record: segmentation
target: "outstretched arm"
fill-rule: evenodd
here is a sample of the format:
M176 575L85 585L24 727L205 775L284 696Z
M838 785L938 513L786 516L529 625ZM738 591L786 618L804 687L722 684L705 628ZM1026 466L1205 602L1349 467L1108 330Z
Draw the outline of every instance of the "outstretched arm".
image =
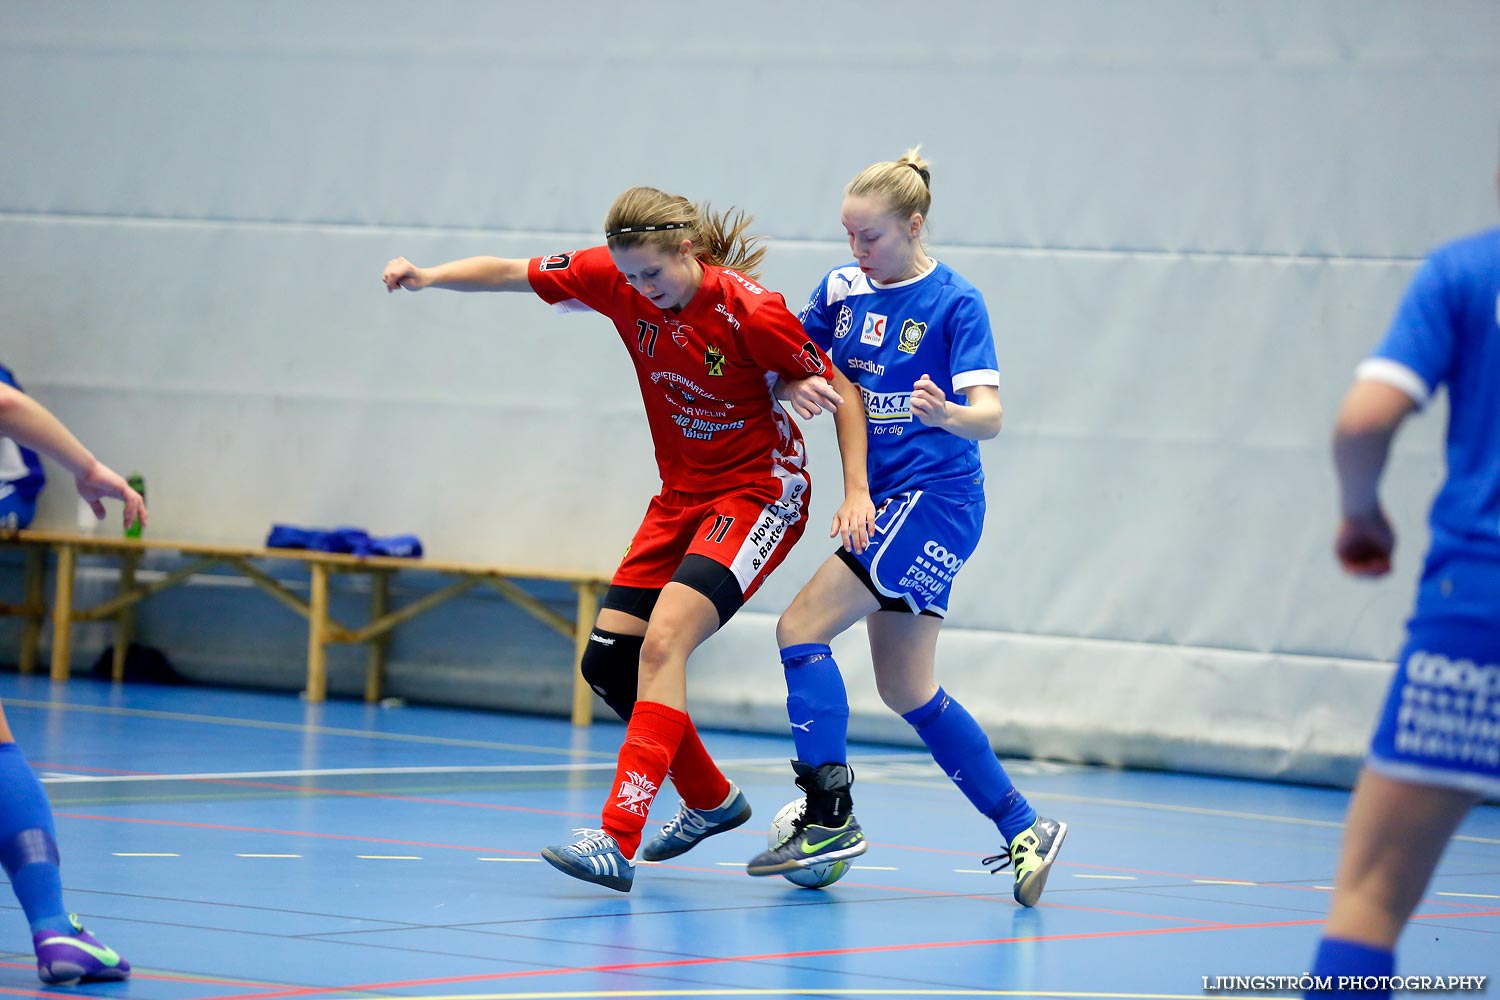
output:
M433 287L461 291L532 291L527 274L529 260L482 256L461 259L429 267L419 267L403 257L393 259L386 265L382 279L389 292L399 287L412 291Z
M97 460L87 448L47 409L30 397L7 385L0 385L0 432L24 446L44 453L58 462L73 476L80 496L87 501L97 517L102 519L106 514L101 499L110 496L125 503L124 517L127 524L147 521L144 500L118 474Z
M1341 522L1334 546L1336 555L1348 574L1363 576L1378 576L1389 572L1395 541L1393 531L1379 503L1378 488L1393 439L1402 421L1415 409L1415 403L1406 393L1381 381L1359 380L1350 389L1341 406L1334 428L1333 457L1339 482Z

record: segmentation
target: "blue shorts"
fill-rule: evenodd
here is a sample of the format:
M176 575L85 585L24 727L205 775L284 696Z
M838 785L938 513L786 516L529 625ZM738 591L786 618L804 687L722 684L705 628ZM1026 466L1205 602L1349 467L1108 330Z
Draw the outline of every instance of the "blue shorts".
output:
M946 617L952 580L976 548L982 532L985 509L984 500L960 501L923 491L913 491L892 496L879 504L870 545L860 554L839 550L846 563L863 569L867 584L886 610L900 610Z
M1426 785L1476 792L1488 796L1500 796L1500 619L1480 620L1467 616L1423 617L1419 600L1419 613L1409 623L1408 638L1372 741L1368 765L1370 769L1388 777Z
M10 484L0 484L0 505L0 530L11 530L28 527L35 515L35 500L23 500Z

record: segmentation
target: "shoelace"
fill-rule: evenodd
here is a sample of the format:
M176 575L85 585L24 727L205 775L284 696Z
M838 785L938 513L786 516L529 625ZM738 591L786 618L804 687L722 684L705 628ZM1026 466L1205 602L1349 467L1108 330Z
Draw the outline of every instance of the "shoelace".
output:
M703 834L710 825L701 812L685 805L680 806L679 811L663 829L663 836L667 838L675 836L685 828L691 836L697 836Z
M990 874L997 874L1012 864L1012 859L1009 853L999 855L986 857L982 859L981 864L987 867L991 865L996 866L988 869Z
M571 846L574 851L579 853L596 850L617 850L618 848L611 836L601 829L585 828L574 828L574 835L583 838Z

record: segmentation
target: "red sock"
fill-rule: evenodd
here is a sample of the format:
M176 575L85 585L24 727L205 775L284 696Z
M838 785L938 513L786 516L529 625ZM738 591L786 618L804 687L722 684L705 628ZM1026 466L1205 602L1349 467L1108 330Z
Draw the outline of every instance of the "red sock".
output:
M638 847L649 810L677 750L689 721L685 713L659 703L638 701L628 724L626 738L620 750L612 792L602 814L602 828L616 840L622 853L627 859L633 857Z
M718 808L728 796L730 783L714 762L702 742L692 721L689 717L678 750L671 763L670 776L684 803L692 808L704 810Z

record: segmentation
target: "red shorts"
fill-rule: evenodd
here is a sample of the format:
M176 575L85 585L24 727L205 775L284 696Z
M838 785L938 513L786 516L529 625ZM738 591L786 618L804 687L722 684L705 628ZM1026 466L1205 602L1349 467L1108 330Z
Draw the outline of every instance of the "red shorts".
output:
M727 568L735 577L747 601L803 534L811 484L805 472L783 471L726 493L698 494L666 490L651 500L645 517L611 581L616 586L659 590L669 583L687 554L701 555Z

